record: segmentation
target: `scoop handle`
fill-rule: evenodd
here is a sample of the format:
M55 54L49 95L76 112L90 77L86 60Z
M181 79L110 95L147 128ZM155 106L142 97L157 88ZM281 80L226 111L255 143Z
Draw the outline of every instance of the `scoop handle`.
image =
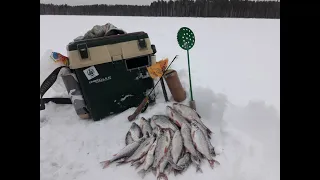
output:
M141 103L137 108L133 114L128 117L129 122L130 121L133 121L139 114L143 108L147 103L149 99L148 97L145 97L143 101Z

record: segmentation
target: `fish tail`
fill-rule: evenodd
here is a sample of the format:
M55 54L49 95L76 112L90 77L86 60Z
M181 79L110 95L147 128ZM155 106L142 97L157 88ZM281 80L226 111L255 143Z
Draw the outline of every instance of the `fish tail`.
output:
M202 157L203 158L205 157L198 151L196 151L197 155L198 156L194 156L194 159L197 161L201 161Z
M146 174L146 170L142 169L139 171L138 170L138 175L143 179L144 178Z
M183 170L183 168L174 163L171 158L168 158L167 160L170 165L171 165L171 172L172 170L172 169L181 170Z
M107 168L110 164L111 163L110 160L108 160L104 161L100 162L100 163L103 167L103 169Z
M202 168L201 170L200 165L197 165L196 168L196 172L200 172L203 173Z
M214 160L208 160L209 163L211 168L213 169L214 167L214 162L217 162Z
M171 166L169 170L168 171L169 176L173 170L174 170L172 166Z
M172 157L168 157L167 160L169 163L170 164L175 164L173 161Z
M174 176L176 176L178 174L178 170L173 169Z
M156 169L156 168L152 168L152 170L151 170L154 175L155 177L157 172Z
M161 179L165 180L169 180L168 179L167 175L163 173L159 173L158 178L157 176L157 180L163 180Z

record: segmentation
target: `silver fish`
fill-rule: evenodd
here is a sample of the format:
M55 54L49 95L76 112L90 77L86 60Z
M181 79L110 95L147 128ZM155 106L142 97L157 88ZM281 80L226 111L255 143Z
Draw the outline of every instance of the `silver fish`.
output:
M143 141L144 143L144 138L142 138L138 141L136 141L128 145L122 149L116 154L114 156L112 159L101 162L101 163L103 166L103 168L105 168L109 166L110 164L111 163L120 159L126 158L132 155L139 147L142 143Z
M131 133L129 130L126 135L125 142L126 145L130 144L135 141L133 139L133 137L132 139Z
M174 109L178 112L191 123L194 120L200 123L207 131L209 135L213 132L212 131L204 125L202 121L201 122L201 117L195 110L190 107L183 104L177 103L173 103L173 109Z
M184 123L189 123L181 114L171 107L169 106L166 107L166 112L169 118L179 127L182 127L180 126Z
M165 170L167 166L169 163L168 164L168 160L170 157L170 153L173 147L170 144L169 149L169 150L163 158L162 158L158 167L158 173L157 180L164 179L164 180L168 180L168 178L166 174L165 175Z
M153 136L151 136L142 143L140 145L133 154L134 155L132 155L123 162L124 163L130 162L138 160L144 156L148 151L153 143L155 139L155 137Z
M197 150L207 159L212 169L214 166L214 162L216 162L211 155L208 143L207 142L205 139L205 136L196 124L193 123L192 126L192 137L194 144L195 145Z
M140 127L134 122L133 122L131 126L129 131L130 131L132 139L135 141L138 141L143 135Z
M176 164L177 163L179 158L181 155L183 147L183 142L181 134L179 130L177 130L174 134L172 140L172 147L171 154L173 161Z
M150 171L151 170L150 167L152 166L154 159L154 153L157 145L158 139L156 139L150 148L146 156L143 167L138 173L142 178L144 178L146 173Z
M215 156L215 153L214 148L211 143L210 138L208 137L206 129L199 123L196 121L194 121L190 124L198 127L199 127L199 128L203 134L205 138L206 142L207 141L210 151L211 155Z
M168 138L168 134L170 133L163 132L161 131L158 137L158 142L155 151L155 155L154 162L152 166L154 168L158 167L161 159L166 155L169 149L170 141L170 134Z
M141 127L142 131L144 137L148 137L152 135L152 128L150 124L150 121L147 120L143 117L141 117L140 122Z
M162 129L170 129L174 131L178 130L178 128L175 124L171 122L168 116L162 115L153 115L151 118L152 121L154 121L154 123Z
M198 155L197 151L194 146L193 143L191 135L191 131L190 127L186 124L182 124L181 130L181 134L183 138L183 142L185 149L192 155L190 156L194 156L195 159L200 159L199 155Z

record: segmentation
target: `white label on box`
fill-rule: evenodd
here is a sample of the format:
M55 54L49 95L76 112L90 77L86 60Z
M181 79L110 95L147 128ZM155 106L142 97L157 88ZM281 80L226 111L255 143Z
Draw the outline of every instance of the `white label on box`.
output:
M92 66L84 70L83 71L88 80L90 80L98 76L99 74L94 66Z

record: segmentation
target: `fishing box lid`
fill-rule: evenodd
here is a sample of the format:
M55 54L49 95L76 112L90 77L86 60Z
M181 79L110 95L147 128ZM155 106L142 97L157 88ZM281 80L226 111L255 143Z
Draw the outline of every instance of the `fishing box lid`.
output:
M138 32L116 35L108 36L96 38L77 41L72 42L68 44L67 48L67 52L69 59L69 65L70 69L76 69L110 62L144 56L152 54L153 52L148 34L142 31Z

